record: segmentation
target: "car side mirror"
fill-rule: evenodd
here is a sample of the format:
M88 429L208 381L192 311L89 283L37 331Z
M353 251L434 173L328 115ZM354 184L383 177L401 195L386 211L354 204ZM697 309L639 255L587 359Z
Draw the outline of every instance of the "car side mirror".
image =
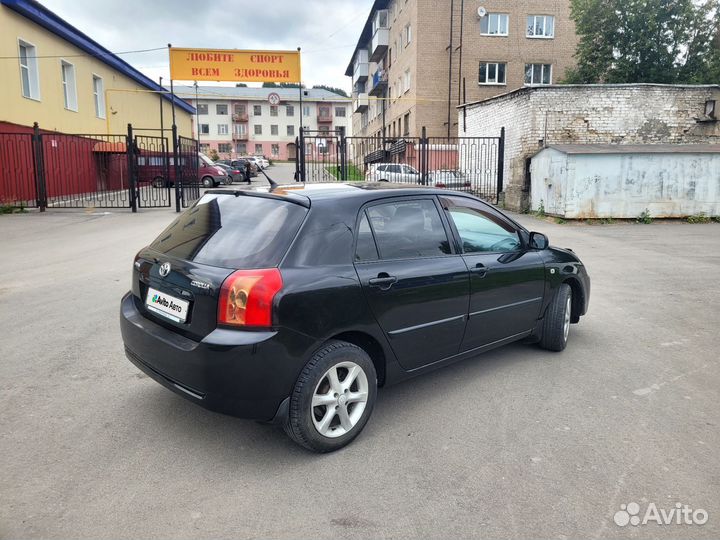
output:
M538 232L530 232L529 245L532 249L543 250L547 249L549 246L549 241L546 235Z

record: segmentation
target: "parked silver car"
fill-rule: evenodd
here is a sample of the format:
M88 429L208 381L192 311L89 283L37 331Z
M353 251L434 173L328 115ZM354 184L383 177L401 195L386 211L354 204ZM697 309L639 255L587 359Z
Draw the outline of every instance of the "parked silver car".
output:
M371 164L367 170L365 176L365 180L371 182L383 181L401 183L420 183L421 178L419 172L413 167L405 164L387 163Z
M461 190L471 187L471 182L461 171L446 169L444 170L440 170L430 171L428 174L428 185L434 187Z

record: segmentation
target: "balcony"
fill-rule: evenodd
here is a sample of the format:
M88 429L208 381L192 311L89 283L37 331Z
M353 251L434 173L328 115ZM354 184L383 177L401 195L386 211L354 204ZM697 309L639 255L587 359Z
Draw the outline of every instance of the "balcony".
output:
M319 109L318 111L317 122L320 123L332 123L332 113L331 109Z
M366 111L369 105L369 98L367 93L360 93L354 95L353 102L353 111L357 113Z
M370 55L369 60L372 62L379 62L385 55L389 45L389 35L388 14L388 10L378 10L375 14L372 27L373 29L373 35L371 40Z
M232 115L232 121L236 123L248 122L248 113L246 112L244 113L236 113Z
M368 56L368 51L365 49L361 49L356 52L354 64L353 81L353 85L359 82L362 83L366 81L369 75Z
M249 140L249 137L247 132L239 133L233 132L232 136L232 140L235 141L245 141Z
M372 83L372 87L369 93L371 95L380 97L384 95L388 85L387 70L379 69L374 73Z

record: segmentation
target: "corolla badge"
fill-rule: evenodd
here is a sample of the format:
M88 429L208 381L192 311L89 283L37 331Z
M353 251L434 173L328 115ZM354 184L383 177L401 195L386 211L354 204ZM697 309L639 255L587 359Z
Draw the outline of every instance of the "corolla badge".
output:
M159 273L161 277L165 277L170 273L171 267L170 262L166 262L161 265L159 269Z

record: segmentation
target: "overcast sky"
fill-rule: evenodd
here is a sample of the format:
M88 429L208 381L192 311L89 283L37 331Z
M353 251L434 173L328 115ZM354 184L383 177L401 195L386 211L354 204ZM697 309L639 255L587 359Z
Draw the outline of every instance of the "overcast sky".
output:
M293 50L302 46L302 63L303 81L305 85L325 84L342 88L349 92L351 83L344 73L372 4L372 0L218 0L202 4L194 0L39 0L48 8L113 52L163 47L170 43L177 47L202 48ZM161 76L169 80L168 55L166 50L152 52L122 55L123 59L156 81Z

